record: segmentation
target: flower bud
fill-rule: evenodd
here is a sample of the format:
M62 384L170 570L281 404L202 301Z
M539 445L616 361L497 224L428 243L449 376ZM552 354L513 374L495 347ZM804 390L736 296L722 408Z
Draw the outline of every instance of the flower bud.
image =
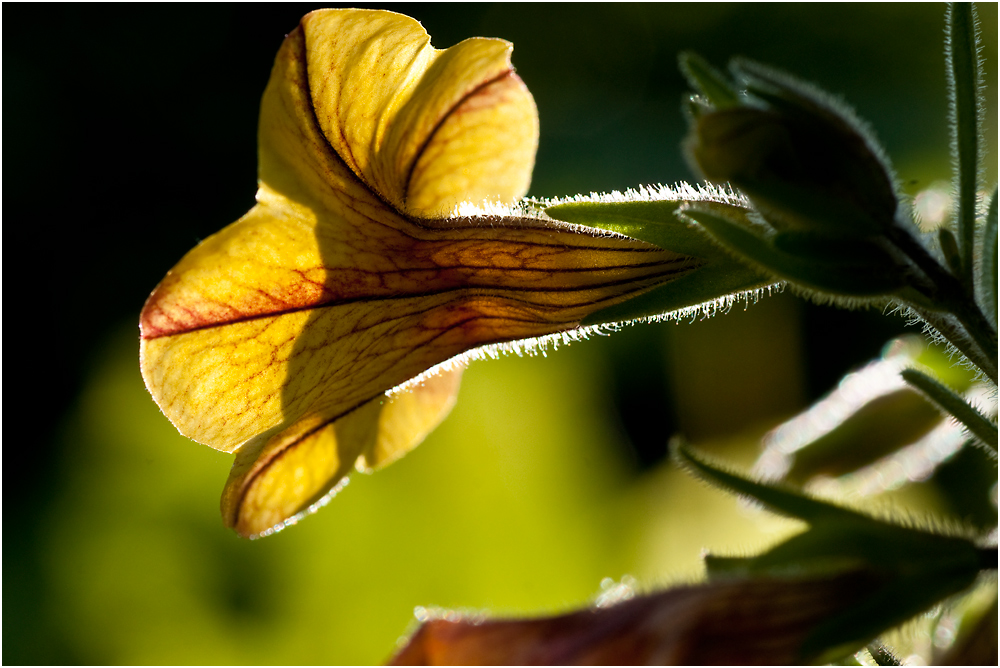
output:
M780 231L807 231L828 236L867 237L877 235L894 224L897 202L889 172L880 150L850 111L842 108L807 85L749 62L739 61L732 68L744 82L749 97L742 97L742 106L704 113L693 119L687 149L690 161L708 180L730 183L744 192L770 224Z

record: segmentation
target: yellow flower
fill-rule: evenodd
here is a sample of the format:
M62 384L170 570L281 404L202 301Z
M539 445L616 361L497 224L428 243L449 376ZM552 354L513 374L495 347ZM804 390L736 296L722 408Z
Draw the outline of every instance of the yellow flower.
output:
M256 205L244 217L201 243L174 267L150 296L141 315L141 368L147 387L164 413L184 435L237 456L221 500L224 521L250 537L281 528L326 500L355 465L366 470L388 463L415 446L448 413L458 389L459 369L424 375L406 392L386 392L475 347L573 331L585 317L698 267L700 261L628 239L529 216L453 216L459 203L513 203L527 192L537 144L538 122L533 98L511 67L509 42L475 37L444 51L433 49L423 28L411 18L384 11L322 10L308 14L282 44L262 101L259 131L259 186Z

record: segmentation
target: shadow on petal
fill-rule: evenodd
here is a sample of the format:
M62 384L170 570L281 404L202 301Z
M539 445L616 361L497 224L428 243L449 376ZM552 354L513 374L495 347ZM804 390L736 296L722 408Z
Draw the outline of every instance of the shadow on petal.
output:
M364 410L386 391L439 364L479 346L540 337L576 328L585 316L696 268L698 260L613 235L595 234L555 222L526 218L415 218L363 198L343 197L333 206L317 207L316 238L326 276L323 289L334 298L313 306L303 320L303 313L282 314L277 328L296 332L274 355L287 368L281 388L280 417L294 426L269 443L248 476L255 481L248 489L271 489L266 480L311 478L302 468L325 470L325 483L299 496L300 506L285 505L273 514L260 507L233 510L232 518L255 517L253 526L233 520L241 534L265 531L266 521L287 519L312 507L350 471L350 461L369 446L339 439L337 466L315 441L334 438L328 425L301 432L293 424L304 416L334 424ZM523 86L505 75L474 88L441 118L413 160L409 200L429 203L428 216L457 200L457 193L471 191L497 171L495 167L477 171L462 168L462 161L481 164L483 145L501 157L510 148L524 170L525 147L534 156L534 105ZM315 79L306 69L315 63L292 34L280 56L264 102L264 109L298 110L294 100L306 97L295 88ZM311 127L308 115L295 115L305 137L325 133L331 149L339 146L328 128ZM323 159L333 169L341 159L341 172L363 152L354 149L348 157L338 152ZM378 167L364 161L355 175L376 180ZM527 136L506 137L495 125L527 128ZM519 196L527 185L526 179L502 196ZM467 139L485 130L492 143L481 138L470 145ZM437 188L421 185L435 172ZM365 184L372 193L387 181ZM432 68L426 74L451 85ZM530 104L530 123L523 122L525 105ZM245 504L259 498L248 493L240 497ZM412 447L409 435L400 452ZM291 454L301 448L311 456Z
M147 301L141 319L143 376L154 399L183 434L223 451L240 450L223 501L225 520L247 536L282 527L325 499L363 454L363 467L389 461L412 447L445 415L453 396L427 389L411 402L398 438L371 441L379 411L369 407L395 387L478 347L575 331L588 316L694 271L703 261L620 236L532 216L441 217L470 197L510 203L527 189L537 142L537 115L532 97L511 69L508 42L472 38L446 51L434 50L417 22L390 12L324 10L307 15L280 48L261 106L259 203L243 218L202 243L178 263Z

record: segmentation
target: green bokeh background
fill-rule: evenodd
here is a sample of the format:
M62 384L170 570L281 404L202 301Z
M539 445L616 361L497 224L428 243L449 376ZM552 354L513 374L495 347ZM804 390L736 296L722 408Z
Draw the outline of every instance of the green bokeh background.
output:
M603 579L633 575L644 588L699 578L701 549L748 553L796 527L740 508L736 502L687 479L663 461L669 436L680 431L709 450L749 464L761 433L832 387L841 373L875 355L889 337L904 331L902 319L812 306L786 293L705 322L638 326L537 357L473 363L453 414L420 448L376 476L359 476L324 510L291 529L261 541L243 542L221 525L217 501L232 458L179 437L149 399L137 370L137 321L143 298L193 243L241 215L254 202L256 108L281 38L312 5L63 6L7 5L4 51L7 245L39 268L8 293L9 338L33 370L8 388L8 436L4 454L3 663L381 663L413 624L416 605L523 615L562 611L593 600ZM788 69L844 97L874 126L910 195L948 175L941 5L463 5L392 6L422 21L439 49L476 34L513 41L513 62L540 107L541 141L531 195L556 196L692 178L677 149L684 131L676 52L693 48L717 64L738 53ZM997 5L979 7L985 38L990 181L996 182ZM946 495L924 487L919 503L953 513Z

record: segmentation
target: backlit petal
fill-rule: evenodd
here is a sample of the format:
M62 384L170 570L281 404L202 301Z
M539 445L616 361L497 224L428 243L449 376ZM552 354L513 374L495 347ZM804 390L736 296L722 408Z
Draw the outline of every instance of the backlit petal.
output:
M474 227L472 221L456 219L457 227L425 231L432 240L413 244L412 253L394 258L402 265L381 279L398 287L393 293L380 286L364 297L344 298L159 336L147 335L142 342L142 363L147 386L165 413L186 436L229 452L257 434L314 412L334 419L436 365L479 345L536 337L575 328L586 315L698 267L695 260L629 240L585 235L568 230L531 228L531 219L505 221L518 227ZM338 274L349 276L353 270L327 270L326 287ZM209 309L196 301L189 307L176 307L184 313ZM161 302L153 299L146 309L155 310ZM361 268L356 270L379 279L379 275ZM171 298L170 291L153 297Z
M511 44L499 39L472 38L442 52L430 46L430 38L416 20L389 12L320 10L303 18L307 55L309 85L318 123L330 144L357 176L400 211L419 216L445 217L462 201L515 201L527 192L538 139L537 113L531 95L514 73L510 62Z
M355 464L368 470L391 463L417 445L452 410L457 394L462 370L458 369L430 377L425 382L391 398L378 397L336 421L328 422L313 416L301 419L290 428L270 438L262 437L240 449L223 494L222 511L225 522L244 536L254 536L283 525L288 519L316 508L328 499Z
M696 260L631 240L589 234L557 223L526 218L414 220L392 209L360 182L328 144L308 106L306 45L301 28L290 34L279 53L261 108L261 182L257 205L244 218L201 243L174 268L152 294L142 314L142 368L148 387L164 412L186 436L228 452L263 432L292 424L305 415L322 415L332 421L432 366L479 345L539 336L575 327L584 316L697 266Z
M280 48L261 106L258 204L242 219L201 243L178 263L151 295L141 315L141 363L144 380L158 405L183 434L220 450L239 453L222 501L226 521L248 536L282 524L325 496L356 465L378 467L408 451L448 413L457 389L457 375L427 381L412 393L385 401L385 393L443 362L479 346L542 336L574 329L587 316L696 269L701 261L623 237L593 232L549 220L521 217L443 217L463 200L512 200L526 191L537 141L537 116L532 99L510 68L510 45L500 40L470 39L446 51L434 50L417 22L390 12L326 10L309 14Z

